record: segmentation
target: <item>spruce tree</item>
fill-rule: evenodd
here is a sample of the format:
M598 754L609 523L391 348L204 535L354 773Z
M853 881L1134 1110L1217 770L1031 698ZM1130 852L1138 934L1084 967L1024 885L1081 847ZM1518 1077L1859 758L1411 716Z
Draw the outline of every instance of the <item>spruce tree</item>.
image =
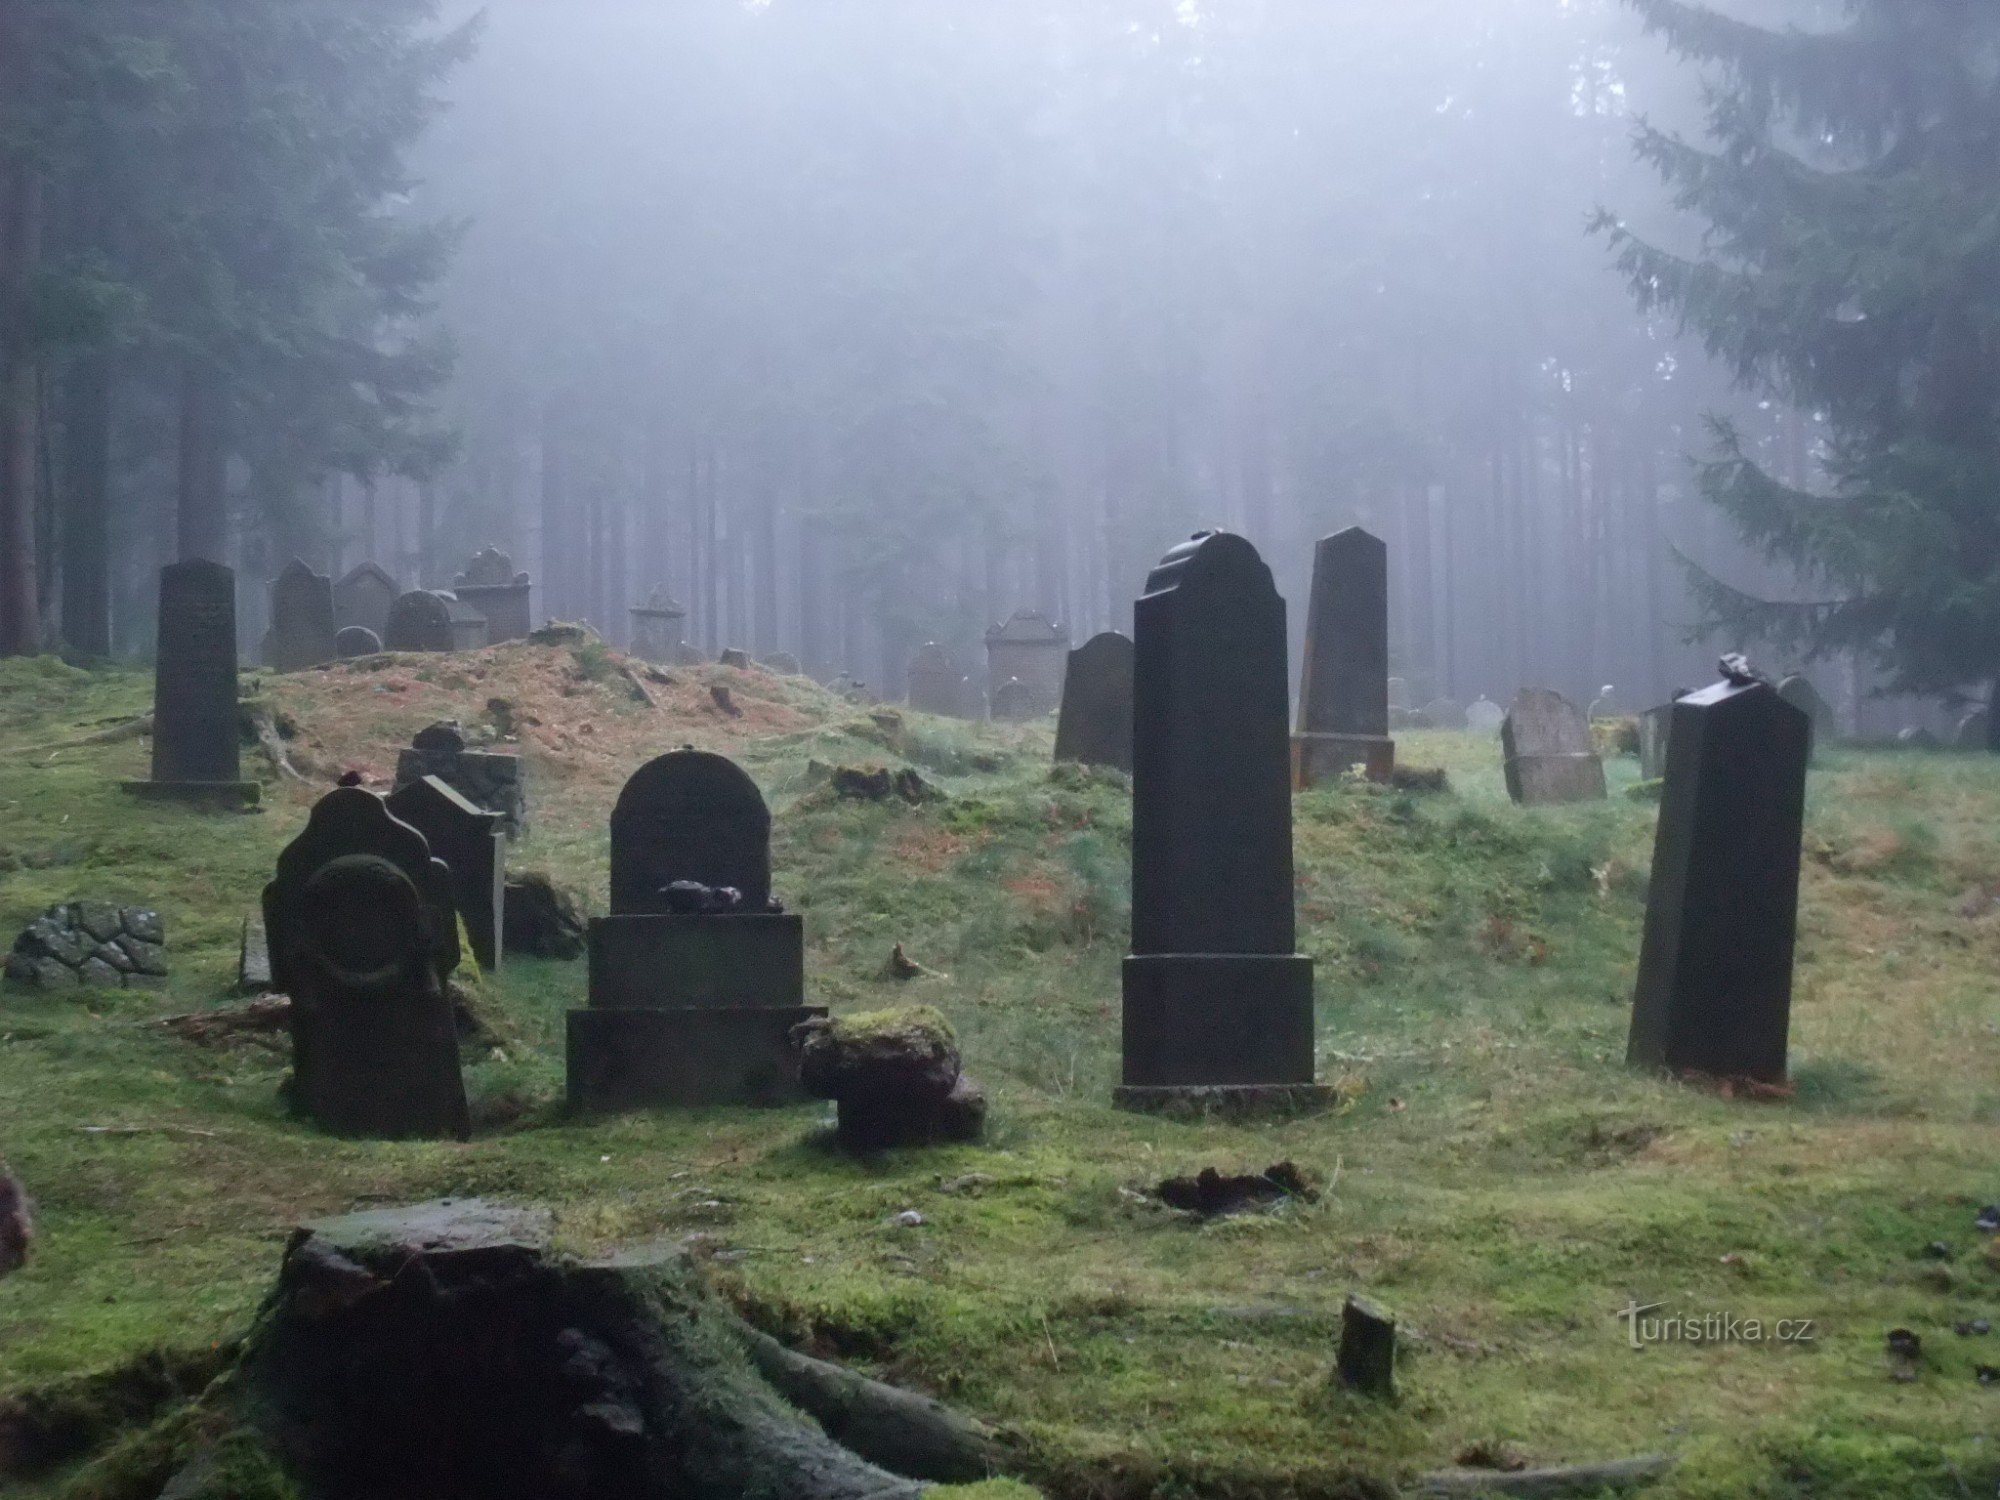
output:
M1771 560L1787 564L1823 598L1798 603L1756 599L1694 570L1709 626L1817 656L1853 648L1876 658L1894 691L1951 696L1970 683L2000 681L2000 21L1994 0L1845 0L1814 28L1759 26L1683 0L1628 0L1675 53L1708 69L1707 142L1698 144L1642 123L1635 149L1660 172L1680 208L1706 224L1700 251L1681 255L1610 220L1603 222L1642 308L1675 313L1746 386L1814 414L1821 426L1820 479L1807 490L1782 481L1728 421L1713 419L1714 449L1699 464L1700 487Z

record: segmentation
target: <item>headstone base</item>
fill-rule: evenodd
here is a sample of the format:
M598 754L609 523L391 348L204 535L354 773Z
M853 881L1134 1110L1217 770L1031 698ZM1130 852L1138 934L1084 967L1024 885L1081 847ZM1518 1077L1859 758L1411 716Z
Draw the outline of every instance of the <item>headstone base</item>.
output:
M1325 782L1337 780L1354 766L1361 765L1368 780L1385 785L1392 779L1395 762L1395 743L1387 737L1300 733L1292 737L1293 786L1295 790L1306 790Z
M256 782L185 782L134 780L121 783L122 791L146 800L175 802L219 810L245 810L257 808L261 802L261 785Z
M1607 797L1606 777L1601 759L1596 754L1570 754L1566 755L1526 755L1506 760L1504 767L1504 779L1511 798L1516 803L1529 806L1542 806L1603 800Z
M1114 1107L1132 1112L1152 1114L1176 1120L1237 1122L1287 1118L1324 1112L1338 1101L1336 1091L1330 1086L1315 1084L1279 1084L1273 1085L1203 1086L1120 1086L1113 1091Z
M1299 955L1177 954L1127 956L1123 970L1123 1080L1125 1087L1176 1087L1310 1085L1314 1078L1313 960Z
M647 1009L696 1006L794 1009L804 1005L803 919L795 914L694 915L638 915L602 917L589 922L589 996L592 1009Z
M660 1107L781 1106L808 1100L799 1078L799 1050L790 1033L803 1022L827 1016L825 1007L774 1008L592 1009L571 1011L567 1018L567 1083L569 1108L574 1112L591 1113Z

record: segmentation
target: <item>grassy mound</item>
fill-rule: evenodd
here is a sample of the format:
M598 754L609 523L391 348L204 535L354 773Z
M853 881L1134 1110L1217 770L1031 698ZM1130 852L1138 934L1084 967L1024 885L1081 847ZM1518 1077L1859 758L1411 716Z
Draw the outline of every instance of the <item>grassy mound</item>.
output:
M1120 776L1050 768L1047 727L971 726L852 706L801 680L707 666L634 681L617 655L591 643L376 662L258 681L311 785L271 777L263 813L224 817L129 801L114 786L146 765L143 739L70 746L150 707L143 674L0 662L0 942L52 902L86 896L161 908L176 970L166 994L0 995L0 1147L40 1204L38 1258L0 1286L0 1401L226 1343L242 1331L294 1222L361 1206L472 1194L547 1202L573 1248L687 1239L752 1319L793 1341L926 1391L1023 1435L1052 1494L1364 1495L1482 1445L1550 1464L1668 1450L1683 1457L1662 1496L1897 1496L1991 1492L1993 1393L1973 1379L2000 1344L1950 1332L1954 1320L2000 1319L2000 1266L1972 1218L2000 1194L2000 915L1965 893L2000 879L2000 762L1969 756L1830 751L1812 774L1791 1098L1746 1101L1630 1073L1621 1064L1655 807L1624 796L1637 764L1617 761L1608 803L1527 813L1506 804L1493 741L1464 733L1402 735L1402 759L1448 772L1449 793L1337 787L1297 801L1300 941L1318 961L1321 1075L1341 1091L1337 1113L1265 1127L1177 1124L1113 1112L1130 800ZM561 1116L561 1012L582 1001L582 965L519 959L489 980L498 1040L467 1068L479 1126L469 1145L330 1142L281 1113L282 1050L254 1042L203 1049L161 1032L158 1015L223 1003L240 923L316 794L345 766L384 778L415 729L449 716L528 758L533 827L512 863L547 870L603 907L608 813L622 780L650 755L688 742L741 759L774 804L776 892L806 919L812 998L847 1013L925 1003L944 1013L994 1104L986 1143L856 1162L823 1149L825 1110L638 1115L579 1124ZM1329 1386L1341 1301L1354 1289L1393 1309L1406 1331L1401 1403L1382 1408ZM1205 1166L1257 1172L1294 1160L1322 1191L1268 1213L1197 1222L1159 1206L1148 1187ZM1812 1321L1812 1339L1630 1345L1618 1311L1634 1303L1681 1315ZM851 800L830 791L837 766L915 767L943 800ZM1914 1384L1888 1380L1881 1341L1896 1326L1923 1334L1926 1368ZM60 1493L61 1466L19 1492ZM897 943L921 972L894 978Z

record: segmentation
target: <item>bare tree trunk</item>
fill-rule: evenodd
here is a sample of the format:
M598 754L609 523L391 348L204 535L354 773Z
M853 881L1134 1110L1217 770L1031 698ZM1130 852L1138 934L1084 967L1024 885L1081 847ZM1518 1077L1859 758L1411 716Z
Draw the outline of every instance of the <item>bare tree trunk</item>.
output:
M573 619L576 611L569 585L566 534L569 491L568 438L560 398L552 398L544 408L542 426L541 513L540 570L545 612L553 619Z
M177 548L179 560L204 559L220 563L228 563L227 448L224 432L225 395L220 374L191 358L182 370L178 466Z
M0 655L33 654L42 648L36 540L37 453L39 373L28 324L30 282L40 257L43 226L43 184L39 173L25 162L14 164L0 187Z
M112 379L110 355L95 351L76 361L66 382L65 469L66 488L62 532L62 633L69 647L92 657L110 656L110 456Z

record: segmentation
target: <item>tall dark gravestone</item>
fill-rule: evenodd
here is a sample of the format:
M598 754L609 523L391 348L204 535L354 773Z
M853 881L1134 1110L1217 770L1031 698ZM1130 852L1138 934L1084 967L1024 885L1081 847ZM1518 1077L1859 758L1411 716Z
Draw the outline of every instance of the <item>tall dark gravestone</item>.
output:
M220 563L198 559L172 564L161 569L151 779L125 783L126 790L141 796L228 806L255 805L261 788L241 776L236 617L233 571Z
M423 834L433 856L449 867L454 901L476 960L484 971L493 973L501 967L504 918L506 832L502 815L473 804L449 784L436 776L424 776L394 791L386 803L393 814Z
M487 645L525 638L532 628L530 575L515 570L511 556L490 544L472 557L464 571L456 578L453 591L457 598L483 616L488 623Z
M297 672L335 660L338 654L332 580L316 573L303 561L295 558L271 584L271 622L265 664L278 672Z
M1238 535L1203 532L1162 559L1136 605L1133 762L1132 950L1124 965L1122 1107L1145 1109L1216 1108L1226 1111L1307 1107L1325 1100L1314 1080L1313 965L1296 951L1289 760L1285 605L1256 549Z
M1777 690L1784 699L1806 714L1811 725L1815 749L1835 744L1839 738L1839 715L1810 679L1801 674L1794 674L1781 680Z
M1389 735L1388 569L1385 543L1356 526L1322 539L1316 548L1310 607L1307 621L1297 731L1293 746L1293 783L1302 790L1361 766L1372 781L1388 781L1394 770L1395 746Z
M354 627L370 631L379 638L385 634L390 611L402 591L388 573L375 563L365 562L352 569L335 584L333 589L336 627L343 630Z
M803 923L771 901L770 814L758 787L742 769L724 757L686 749L657 758L633 776L621 794L611 819L611 915L589 922L589 1006L567 1017L568 1093L573 1108L589 1111L666 1106L794 1103L804 1098L794 1026L827 1012L804 1005Z
M382 638L384 649L390 652L451 652L457 644L451 605L443 596L433 591L415 590L399 596L391 607Z
M1054 754L1056 760L1113 767L1130 772L1133 761L1133 689L1135 650L1132 640L1117 632L1102 632L1069 654Z
M1682 698L1672 705L1666 768L1628 1052L1631 1065L1775 1082L1785 1079L1806 779L1811 737L1809 718L1765 682L1740 676Z
M907 702L912 709L941 716L964 717L967 692L965 677L951 652L934 642L926 644L912 654L907 670Z

